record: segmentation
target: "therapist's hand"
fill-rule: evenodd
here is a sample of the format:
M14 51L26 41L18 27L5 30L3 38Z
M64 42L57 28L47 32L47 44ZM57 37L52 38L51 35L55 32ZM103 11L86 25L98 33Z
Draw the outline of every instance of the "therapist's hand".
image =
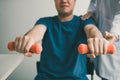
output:
M116 36L106 31L105 33L105 37L110 43L114 43L117 39Z
M93 16L93 12L88 12L80 18L83 20L85 20L91 17L93 17L95 20L95 17Z

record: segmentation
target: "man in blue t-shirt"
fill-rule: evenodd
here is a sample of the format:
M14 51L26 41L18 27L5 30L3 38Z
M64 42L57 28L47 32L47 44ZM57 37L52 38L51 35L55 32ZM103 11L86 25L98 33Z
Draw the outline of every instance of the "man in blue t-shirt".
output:
M43 49L41 56L39 65L38 69L38 73L36 77L35 76L35 80L88 80L88 78L86 76L86 55L79 54L77 50L78 45L81 43L87 43L87 39L88 41L88 46L91 53L95 53L97 50L98 52L104 48L106 47L102 46L99 46L101 43L106 42L105 45L107 42L104 38L103 39L101 34L94 24L95 24L93 20L94 19L87 19L86 21L82 21L80 18L80 16L77 16L73 15L73 11L76 1L77 0L55 0L55 5L58 12L58 14L57 16L41 18L37 21L34 27L23 36L20 36L15 39L15 50L18 52L24 53L25 56L31 56L34 54L30 52L29 53L30 46L39 41L42 41L42 45Z

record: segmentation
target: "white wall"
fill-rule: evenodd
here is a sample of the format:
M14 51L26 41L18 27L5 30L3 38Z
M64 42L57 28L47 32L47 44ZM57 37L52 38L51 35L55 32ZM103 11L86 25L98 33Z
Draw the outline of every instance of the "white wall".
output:
M22 35L33 26L35 22L39 17L46 16L48 15L49 16L56 14L56 10L55 12L53 1L49 0L0 0L0 52L3 53L8 53L8 51L6 47L8 42L9 41L14 40L15 37L21 35ZM49 3L46 3L47 2Z
M57 14L54 6L54 0L0 0L0 54L3 53L1 54L12 53L7 50L7 43L12 40L17 36L22 35L31 28L39 17L50 16L56 15ZM36 60L39 60L39 55L32 58L25 58L21 65L18 67L8 79L9 80L33 80L33 79L36 74L36 68L35 64ZM84 14L87 8L89 1L90 0L77 0L77 2L74 13L77 15Z

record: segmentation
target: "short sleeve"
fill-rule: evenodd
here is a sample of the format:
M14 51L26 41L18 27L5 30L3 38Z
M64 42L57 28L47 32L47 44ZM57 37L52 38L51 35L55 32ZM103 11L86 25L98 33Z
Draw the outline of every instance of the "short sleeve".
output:
M85 26L89 24L92 24L96 26L96 24L93 18L88 18L90 19L85 19L87 20L83 21L84 25Z
M48 18L40 18L40 19L36 21L35 26L41 24L46 26L47 27L48 22Z

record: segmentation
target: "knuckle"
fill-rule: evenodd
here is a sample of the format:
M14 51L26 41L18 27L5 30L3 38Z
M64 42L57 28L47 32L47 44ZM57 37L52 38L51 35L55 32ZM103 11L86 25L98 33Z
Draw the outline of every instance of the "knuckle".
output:
M89 43L94 40L92 39L94 38L90 38L86 41Z
M26 36L23 37L24 42L26 42L28 39L28 37Z
M24 39L28 39L28 36L24 36Z
M104 39L99 39L100 42L104 41L102 40Z
M98 38L94 38L94 41L98 41Z
M103 51L100 51L100 54L103 54Z

